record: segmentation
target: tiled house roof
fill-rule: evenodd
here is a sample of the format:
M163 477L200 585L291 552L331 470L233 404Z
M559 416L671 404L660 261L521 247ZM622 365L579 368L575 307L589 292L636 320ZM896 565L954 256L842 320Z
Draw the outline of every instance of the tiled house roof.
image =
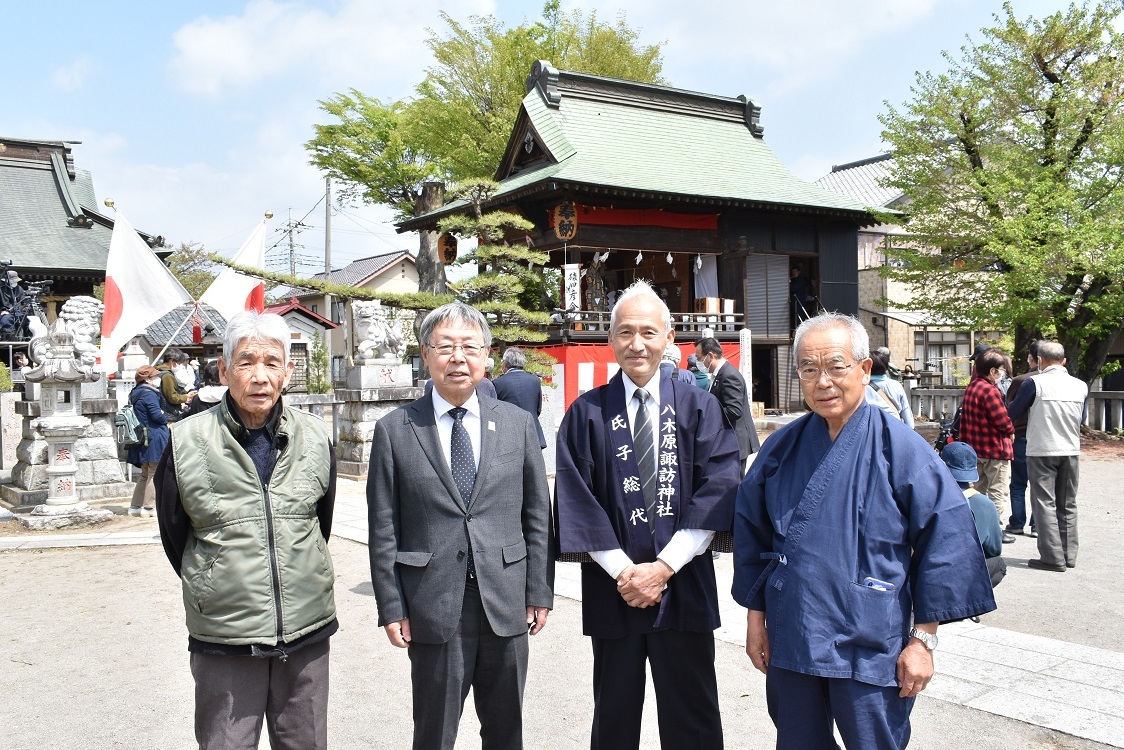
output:
M406 251L397 251L389 253L356 260L341 269L333 270L330 275L323 273L315 274L312 279L318 281L323 281L350 286L360 286L399 260L407 259L414 263L413 257Z
M892 155L884 154L875 157L833 167L831 172L816 181L817 185L828 190L851 197L869 207L876 208L890 207L903 197L902 192L896 188L883 186L881 181L889 176L892 165Z
M295 311L303 315L326 329L332 329L337 328L339 324L333 322L304 306L295 297L285 301L266 306L263 312L270 313L284 316L287 313Z
M187 322L177 334L176 331L188 316L192 314L194 303L188 303L174 309L147 327L143 336L151 347L161 347L168 345L175 347L193 346L192 335L193 322ZM221 337L225 332L226 320L213 308L205 304L201 305L204 315L198 315L200 323L205 332L206 323L213 323L215 327L214 334Z

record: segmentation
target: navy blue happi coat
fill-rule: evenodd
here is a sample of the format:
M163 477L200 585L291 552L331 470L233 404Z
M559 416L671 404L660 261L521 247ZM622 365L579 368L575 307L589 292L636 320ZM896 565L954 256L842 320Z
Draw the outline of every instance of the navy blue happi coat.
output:
M558 436L555 515L561 552L585 552L621 548L636 563L652 562L678 529L730 530L741 467L735 433L724 426L719 401L697 386L660 377L659 442L656 446L659 471L659 501L653 514L655 531L641 511L645 504L639 480L625 402L622 376L619 372L610 382L581 396L572 404L561 425ZM627 606L617 590L616 582L595 562L582 565L584 633L593 637L614 638L666 629L705 632L719 627L717 592L711 555L701 553L672 576L659 605L644 609Z
M868 404L861 405L833 442L824 419L813 412L781 429L766 442L739 490L734 525L734 599L747 608L766 612L771 666L822 677L848 678L883 687L896 686L896 663L913 623L939 622L979 615L996 609L990 581L970 509L961 491L931 446L903 422Z

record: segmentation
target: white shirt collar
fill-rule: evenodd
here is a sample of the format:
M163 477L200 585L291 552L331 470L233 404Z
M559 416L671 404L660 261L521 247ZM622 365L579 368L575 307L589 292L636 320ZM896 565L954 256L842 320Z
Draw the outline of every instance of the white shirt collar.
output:
M658 367L651 378L645 386L640 386L634 383L629 376L622 371L622 378L625 391L626 405L632 402L635 392L638 388L642 387L647 391L650 403L658 407L660 402L660 391L659 386L660 374Z
M455 407L441 396L435 386L431 393L432 395L435 417L439 419ZM480 417L480 406L478 396L474 390L470 397L463 405L468 413L478 418Z

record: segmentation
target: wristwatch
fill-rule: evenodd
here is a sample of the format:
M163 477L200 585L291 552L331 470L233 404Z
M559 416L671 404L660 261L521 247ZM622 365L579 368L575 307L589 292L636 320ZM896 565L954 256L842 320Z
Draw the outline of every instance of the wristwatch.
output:
M913 627L910 631L909 635L913 638L916 638L921 641L928 651L932 652L937 648L938 642L938 636L935 634L930 634Z

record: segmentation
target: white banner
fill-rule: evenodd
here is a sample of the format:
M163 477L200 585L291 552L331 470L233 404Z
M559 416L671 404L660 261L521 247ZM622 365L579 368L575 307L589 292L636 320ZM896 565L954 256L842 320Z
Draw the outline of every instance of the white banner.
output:
M563 267L564 274L563 285L563 308L569 311L576 311L581 309L580 268L580 264L565 264Z

